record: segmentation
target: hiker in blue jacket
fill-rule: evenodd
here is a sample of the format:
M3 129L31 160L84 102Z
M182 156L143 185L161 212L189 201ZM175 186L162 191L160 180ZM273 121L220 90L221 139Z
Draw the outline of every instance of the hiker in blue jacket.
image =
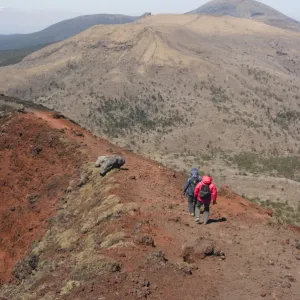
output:
M187 193L188 197L188 206L189 212L191 216L195 216L195 209L196 201L197 201L194 196L194 190L196 186L202 179L199 175L199 172L197 168L193 168L190 172L190 176L187 180L184 187L183 194L181 195L185 196Z

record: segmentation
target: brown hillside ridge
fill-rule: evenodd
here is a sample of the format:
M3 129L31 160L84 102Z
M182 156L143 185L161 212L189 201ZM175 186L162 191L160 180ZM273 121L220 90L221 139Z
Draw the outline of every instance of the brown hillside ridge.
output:
M0 299L52 300L57 299L67 300L168 299L172 300L206 299L258 300L262 295L269 299L299 299L300 294L299 234L276 221L271 212L245 200L226 187L219 189L218 204L212 208L211 223L206 226L196 224L188 214L186 200L180 197L185 179L184 175L166 168L155 162L115 146L104 140L96 137L56 113L27 108L27 113L11 113L1 118L1 181L7 184L1 184L1 238L8 242L1 244L2 257L11 257L9 265L1 275L3 280L9 284L0 286ZM98 155L123 155L127 160L123 169L113 171L104 177L100 177L94 163ZM41 195L35 199L27 195Z
M56 212L56 204L67 188L72 179L78 177L83 156L77 149L77 144L70 142L66 143L61 139L63 134L58 131L49 129L45 122L25 115L17 115L9 119L5 118L0 120L1 133L0 138L0 157L1 161L0 176L0 218L1 222L0 239L0 254L1 258L0 273L0 281L8 282L11 278L11 271L17 261L24 257L32 242L44 235L49 223Z
M46 106L62 113L99 136L105 136L113 142L139 153L145 154L179 171L190 165L201 166L201 170L214 173L218 183L238 186L238 192L252 198L264 200L287 202L296 211L300 194L299 183L295 182L300 180L299 137L300 33L288 31L248 19L199 15L157 15L144 18L133 24L110 26L96 26L73 38L46 48L29 56L18 65L0 68L0 90L8 94ZM260 161L274 156L274 161ZM259 191L255 186L264 186ZM285 157L291 157L290 161L285 161ZM283 178L294 181L289 183ZM255 173L255 177L246 176Z

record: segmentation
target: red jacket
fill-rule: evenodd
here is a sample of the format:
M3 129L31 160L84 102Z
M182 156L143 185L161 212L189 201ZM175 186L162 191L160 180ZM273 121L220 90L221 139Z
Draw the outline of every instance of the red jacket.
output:
M207 203L208 205L211 201L215 202L217 199L217 190L216 186L212 183L212 178L209 176L203 176L202 180L195 188L194 193L194 197L199 201L202 203ZM201 189L204 184L209 185L210 190L211 194L211 198L209 199L201 199L200 197L200 193Z

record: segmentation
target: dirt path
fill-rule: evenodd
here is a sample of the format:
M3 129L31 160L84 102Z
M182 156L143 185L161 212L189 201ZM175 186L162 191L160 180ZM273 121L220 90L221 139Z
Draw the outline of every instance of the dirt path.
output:
M238 300L242 299L257 300L262 296L268 299L300 299L300 263L298 259L298 251L295 246L296 233L290 231L283 226L274 224L269 212L255 205L248 202L227 189L223 187L218 200L218 205L213 207L211 217L212 223L207 226L197 225L187 212L187 203L180 196L185 179L183 175L174 172L152 161L123 150L81 129L76 125L62 118L54 120L53 113L46 112L32 111L35 116L44 120L52 128L64 130L66 137L77 142L93 162L98 156L113 153L120 153L126 157L128 171L115 172L113 176L118 186L114 191L121 198L123 203L136 202L140 207L140 212L132 218L128 218L122 225L117 222L127 233L133 235L136 231L153 237L157 250L161 250L172 264L182 264L182 247L186 244L194 243L197 238L214 241L219 248L225 252L225 258L213 257L195 262L196 266L192 271L179 275L167 267L159 267L155 264L148 266L144 260L145 255L149 252L148 248L136 249L121 249L115 248L108 250L106 254L118 259L122 262L125 271L131 274L144 274L144 278L151 283L151 294L143 297L147 299L198 299L200 294L202 299L225 299ZM112 290L106 293L104 299L122 299L135 299L129 291L127 277L117 284L110 283ZM103 283L95 283L93 290L88 298L84 292L71 295L65 299L96 299L96 295L104 291ZM117 286L118 292L113 292Z

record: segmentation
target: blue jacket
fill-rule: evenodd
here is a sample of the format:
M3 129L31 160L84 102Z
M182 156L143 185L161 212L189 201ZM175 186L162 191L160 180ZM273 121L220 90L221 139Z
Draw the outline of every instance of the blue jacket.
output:
M192 169L191 171L191 175L187 180L184 186L184 190L183 193L189 192L188 193L189 196L194 196L194 191L191 186L190 183L190 179L193 177L198 177L200 183L202 179L198 174L198 169Z

